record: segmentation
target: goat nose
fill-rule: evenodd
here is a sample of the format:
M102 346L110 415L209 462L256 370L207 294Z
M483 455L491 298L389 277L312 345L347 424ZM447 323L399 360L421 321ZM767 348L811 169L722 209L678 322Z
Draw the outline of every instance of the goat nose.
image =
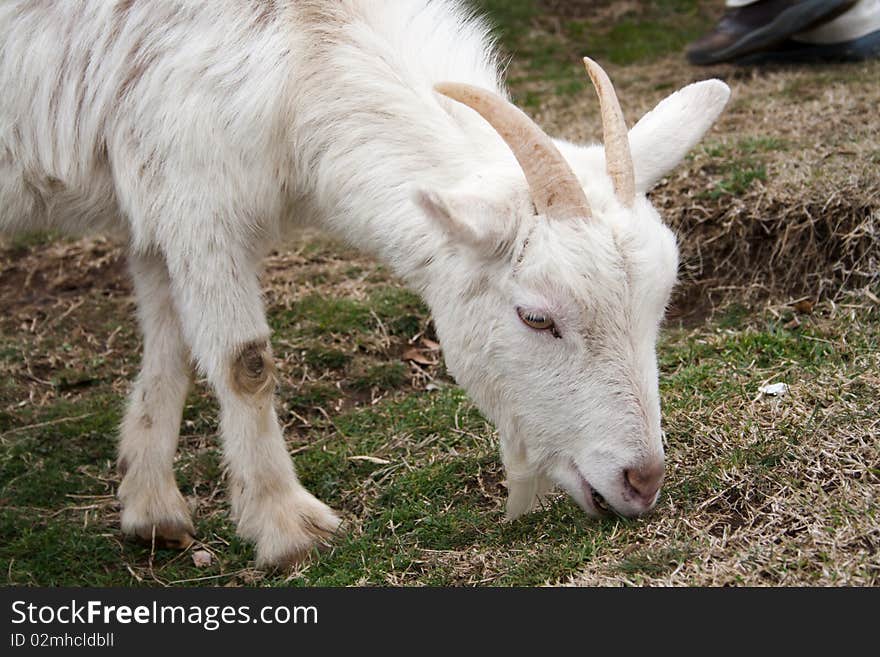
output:
M664 475L664 466L662 460L648 465L635 468L626 469L624 472L625 479L630 489L643 502L649 505L653 503L655 497L661 486Z

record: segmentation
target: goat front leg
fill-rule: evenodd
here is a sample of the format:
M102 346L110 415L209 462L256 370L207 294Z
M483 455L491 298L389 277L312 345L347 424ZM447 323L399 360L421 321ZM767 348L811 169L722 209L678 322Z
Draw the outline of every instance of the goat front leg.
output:
M332 510L309 493L299 482L279 425L274 406L275 372L269 342L269 331L258 282L258 258L252 253L231 248L228 241L220 248L206 239L206 243L190 244L171 258L173 287L186 339L201 370L206 374L218 397L221 409L221 432L233 513L240 536L256 543L258 564L265 566L286 566L303 560L314 547L327 542L341 522Z
M123 477L118 493L122 505L121 524L123 532L150 541L155 540L160 546L185 548L191 543L194 532L188 505L177 487L173 467L183 407L191 381L191 365L171 296L170 283L164 260L158 255L131 254L128 260L134 285L144 343L144 354L141 369L132 390L121 428L118 455L118 469Z

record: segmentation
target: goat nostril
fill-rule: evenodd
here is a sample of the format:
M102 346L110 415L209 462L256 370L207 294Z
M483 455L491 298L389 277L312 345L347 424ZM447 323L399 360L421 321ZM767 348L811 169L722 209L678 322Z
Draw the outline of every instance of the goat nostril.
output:
M662 465L639 468L625 469L624 474L625 480L628 486L639 498L648 503L652 503L662 483L664 471L662 464Z

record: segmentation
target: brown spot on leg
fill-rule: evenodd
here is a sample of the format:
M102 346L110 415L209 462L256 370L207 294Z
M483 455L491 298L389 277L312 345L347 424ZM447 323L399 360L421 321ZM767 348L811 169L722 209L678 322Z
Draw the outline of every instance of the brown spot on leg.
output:
M237 393L250 396L272 392L275 384L275 369L268 343L264 341L256 341L243 346L232 360L231 373L231 383L233 388Z
M117 464L117 470L120 477L125 477L129 469L129 464L128 460L124 457L119 457Z
M153 425L153 421L150 415L145 413L142 416L140 420L141 426L146 430L150 430Z

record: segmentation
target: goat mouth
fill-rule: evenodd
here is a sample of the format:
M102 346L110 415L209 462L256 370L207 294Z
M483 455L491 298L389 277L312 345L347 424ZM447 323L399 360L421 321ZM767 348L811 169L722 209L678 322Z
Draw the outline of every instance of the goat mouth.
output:
M577 468L575 468L581 487L585 504L586 510L597 516L604 517L611 516L615 513L613 509L604 498L587 480L580 472Z
M594 505L600 510L607 515L611 515L612 511L611 507L607 503L600 493L594 489L591 489Z

